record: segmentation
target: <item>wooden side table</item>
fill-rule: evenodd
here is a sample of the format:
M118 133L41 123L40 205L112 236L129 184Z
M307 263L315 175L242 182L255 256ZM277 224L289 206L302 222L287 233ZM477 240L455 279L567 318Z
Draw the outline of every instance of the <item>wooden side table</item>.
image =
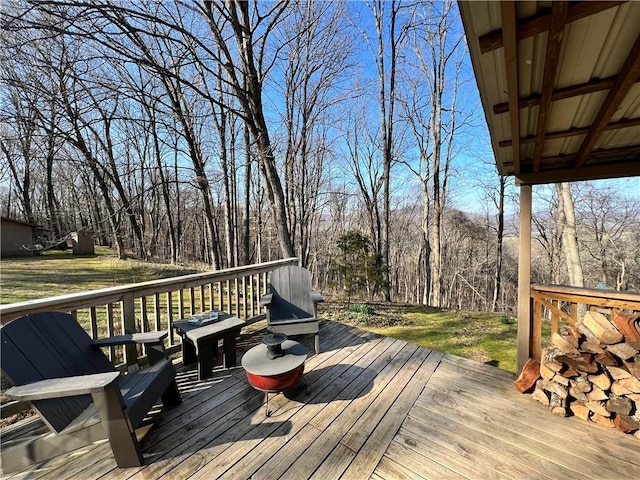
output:
M183 364L188 365L197 362L198 370L198 377L201 381L212 374L214 359L217 354L218 340L223 339L223 368L228 368L236 365L236 339L242 328L246 325L246 321L221 312L217 321L206 325L198 325L185 320L176 321L173 325L182 340L182 348Z

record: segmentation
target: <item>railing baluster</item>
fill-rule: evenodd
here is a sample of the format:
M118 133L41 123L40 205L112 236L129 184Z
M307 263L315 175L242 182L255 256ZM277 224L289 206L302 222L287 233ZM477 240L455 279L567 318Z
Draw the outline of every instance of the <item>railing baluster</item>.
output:
M185 318L184 307L184 291L185 290L182 289L178 290L178 313L179 319L181 319Z
M150 331L150 327L148 322L147 305L147 298L147 296L140 297L140 302L141 314L140 321L141 323L140 328L142 332L146 332Z
M220 311L224 311L223 298L223 291L222 282L217 282L218 294L218 308Z
M243 316L242 318L246 319L248 318L247 307L247 281L246 283L247 277L243 275L241 282L243 301L242 300L243 308Z
M214 293L214 287L213 283L210 282L208 285L209 295L209 302L210 310L215 310Z
M190 315L194 315L196 313L195 308L195 291L194 287L190 287L189 290L189 307Z
M114 335L114 313L113 304L109 303L107 306L107 336L110 337ZM111 346L109 349L109 359L113 362L115 358L115 347Z
M239 283L238 278L233 279L234 287L234 296L236 304L235 305L235 316L240 318L241 317L240 310L240 305L239 288Z
M256 314L256 298L254 286L255 280L255 275L250 275L249 278L249 293L251 297L251 317L254 317Z
M90 323L91 335L92 339L97 339L99 334L98 332L97 321L96 308L95 306L90 308L90 313L89 311L90 319Z
M166 295L167 295L167 305L168 331L169 341L170 345L174 345L173 319L172 291L168 291Z
M199 289L200 310L201 311L208 311L205 299L205 285L201 285L200 284Z
M159 331L158 332L162 330L161 325L161 314L160 295L157 291L154 295L154 313L155 327L155 331Z
M233 316L233 307L231 297L231 285L230 280L228 280L224 283L226 283L226 301L228 309L228 313Z

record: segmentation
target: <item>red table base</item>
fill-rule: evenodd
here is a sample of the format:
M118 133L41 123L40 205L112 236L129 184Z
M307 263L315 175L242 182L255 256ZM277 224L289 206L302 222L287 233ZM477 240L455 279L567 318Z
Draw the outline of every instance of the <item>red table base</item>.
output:
M272 393L281 392L295 385L301 378L304 372L304 364L303 364L291 371L283 374L271 376L264 376L246 372L249 383L255 388L259 390Z

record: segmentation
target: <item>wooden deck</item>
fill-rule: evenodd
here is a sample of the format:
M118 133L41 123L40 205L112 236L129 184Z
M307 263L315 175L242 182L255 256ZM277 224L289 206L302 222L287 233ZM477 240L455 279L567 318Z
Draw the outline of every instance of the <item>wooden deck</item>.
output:
M619 432L576 419L558 418L528 397L518 393L512 385L513 375L496 368L331 322L321 324L321 354L310 357L306 364L307 391L300 386L284 394L270 396L271 417L265 417L264 395L249 386L241 368L216 371L212 380L197 382L195 369L181 371L178 378L184 401L179 407L152 415L153 424L147 430L143 444L146 461L145 467L117 469L107 443L101 442L67 457L61 457L6 478L27 479L236 479L315 478L376 479L425 478L603 479L640 478L640 441ZM240 347L247 348L257 341L255 336L245 340Z

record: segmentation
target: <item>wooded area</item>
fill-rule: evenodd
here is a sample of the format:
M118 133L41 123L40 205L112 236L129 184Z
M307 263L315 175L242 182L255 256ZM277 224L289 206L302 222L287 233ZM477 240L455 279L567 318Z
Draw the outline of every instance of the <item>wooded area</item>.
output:
M288 2L192 1L78 3L46 1L4 1L2 14L1 146L0 185L3 215L47 227L51 243L78 229L90 230L101 245L112 245L120 255L182 263L204 263L216 269L293 256L313 272L319 288L342 290L347 283L372 298L460 308L514 311L516 303L517 222L507 213L514 210L513 185L495 171L456 4L449 1ZM533 281L637 291L640 280L640 203L637 191L626 192L617 185L588 183L535 189ZM363 278L345 278L349 272L363 272Z

